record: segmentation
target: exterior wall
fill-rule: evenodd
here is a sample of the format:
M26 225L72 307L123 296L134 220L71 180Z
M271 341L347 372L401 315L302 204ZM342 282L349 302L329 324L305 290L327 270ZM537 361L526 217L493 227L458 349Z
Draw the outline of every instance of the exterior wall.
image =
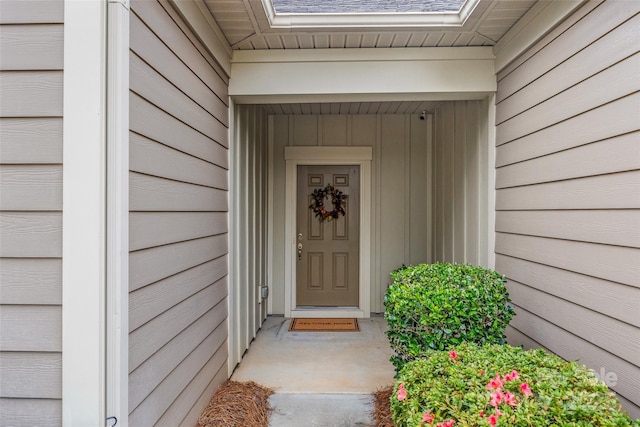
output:
M231 327L230 370L235 367L255 336L267 314L267 300L261 299L260 286L268 284L267 271L267 214L268 210L267 185L267 117L260 106L239 105L234 116L234 142L232 150L232 167L234 182L231 213L232 229L235 233L232 238L232 269L230 305L233 316L230 320Z
M63 1L27 2L9 0L0 2L0 426L58 426L62 424L62 331L62 177Z
M284 249L285 163L283 155L285 146L317 145L326 146L373 146L372 185L372 206L364 208L372 210L371 311L383 312L382 300L389 281L389 272L403 264L413 264L430 261L429 197L430 193L430 173L431 116L423 122L415 115L273 115L271 134L271 158L273 193L272 255L271 313L284 313Z
M433 177L433 248L433 261L466 263L488 266L488 232L487 228L488 196L488 168L487 101L457 101L441 103L435 113L435 132L432 163Z
M509 342L530 347L544 347L567 359L579 360L604 377L633 417L640 417L640 254L640 63L640 3L625 1L590 1L499 73L496 112L496 268L508 277L510 293L518 312L508 331Z
M130 230L129 287L129 426L169 425L195 425L198 416L220 383L227 379L227 364L228 184L228 113L227 78L167 1L133 0L130 24Z

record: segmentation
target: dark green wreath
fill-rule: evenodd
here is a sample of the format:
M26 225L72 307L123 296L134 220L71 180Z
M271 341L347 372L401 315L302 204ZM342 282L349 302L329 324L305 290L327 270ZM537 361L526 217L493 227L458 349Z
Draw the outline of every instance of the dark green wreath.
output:
M315 189L310 196L313 198L313 202L309 207L320 220L320 221L337 219L340 215L345 216L345 211L343 205L344 201L347 197L343 192L337 189L330 184L329 184L323 189ZM333 210L330 211L324 208L324 201L330 196L333 206Z

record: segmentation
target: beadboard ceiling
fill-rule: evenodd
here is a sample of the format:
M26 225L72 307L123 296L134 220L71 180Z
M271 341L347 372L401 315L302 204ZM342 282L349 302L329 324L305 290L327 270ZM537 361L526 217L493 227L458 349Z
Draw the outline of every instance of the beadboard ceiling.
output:
M271 0L203 0L233 50L307 49L374 48L491 46L492 46L537 2L550 0L469 0L460 13L463 22L456 23L442 15L441 23L434 23L434 14L429 15L427 20L421 20L419 15L399 14L408 17L410 21L394 20L363 26L361 21L337 21L335 26L327 25L327 21L309 20L306 25L272 25L274 15L280 18L288 16L275 14ZM437 102L407 102L300 104L275 104L265 106L269 114L399 114L405 113L418 114L423 111L432 112Z

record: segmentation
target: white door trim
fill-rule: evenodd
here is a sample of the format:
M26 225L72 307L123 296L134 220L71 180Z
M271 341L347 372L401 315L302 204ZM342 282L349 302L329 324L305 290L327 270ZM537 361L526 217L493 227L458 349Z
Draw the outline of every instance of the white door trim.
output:
M371 289L370 285L371 239L371 177L372 147L304 147L285 147L284 153L286 169L285 182L286 189L285 198L285 317L370 317L370 301ZM297 165L347 165L360 165L360 227L359 258L359 308L326 308L296 309L296 288L295 284L296 270L295 255L297 172Z

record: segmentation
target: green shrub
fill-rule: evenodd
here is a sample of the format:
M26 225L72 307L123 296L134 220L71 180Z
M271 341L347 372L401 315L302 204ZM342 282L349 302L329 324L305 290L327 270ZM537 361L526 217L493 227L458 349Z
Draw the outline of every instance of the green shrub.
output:
M583 366L565 360L541 350L524 351L520 348L506 345L489 345L480 347L469 342L454 348L455 353L444 351L433 351L425 358L406 364L400 373L391 398L391 409L394 423L399 427L438 426L573 426L640 426L639 420L634 424L605 384Z
M479 344L500 344L505 342L505 328L515 313L511 305L504 278L492 270L477 266L443 263L403 267L391 273L393 280L385 295L385 317L389 327L387 333L391 346L396 354L391 360L398 372L405 362L413 360L427 350L445 350L451 346L466 342L473 342Z

